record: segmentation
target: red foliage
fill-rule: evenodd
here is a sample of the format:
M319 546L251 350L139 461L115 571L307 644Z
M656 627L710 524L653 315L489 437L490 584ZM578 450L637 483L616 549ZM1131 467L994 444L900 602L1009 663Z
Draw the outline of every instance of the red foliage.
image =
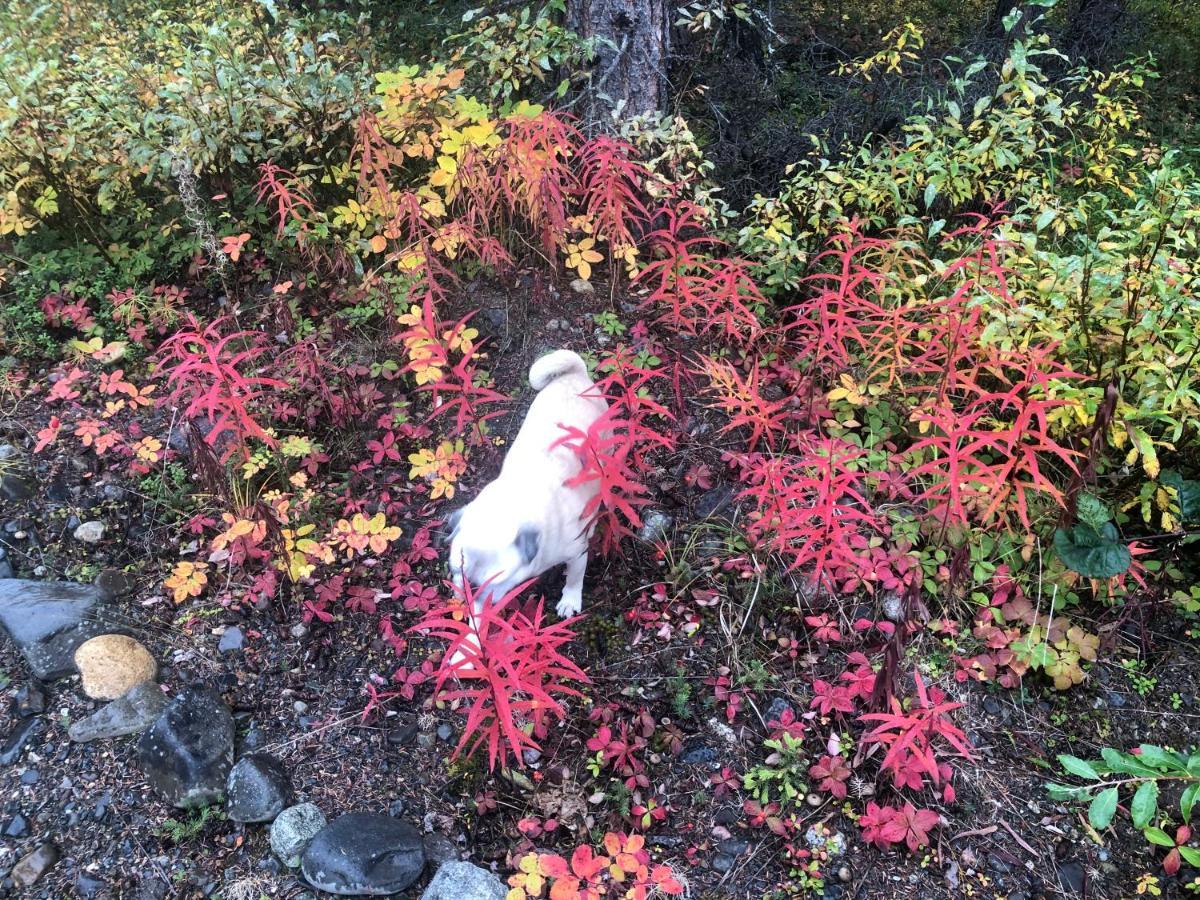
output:
M182 415L191 421L205 415L212 425L204 440L215 448L225 435L233 439L222 455L224 461L238 448L245 452L245 443L253 437L272 447L275 442L259 423L259 407L270 400L270 392L286 389L287 385L279 379L263 374L269 367L272 348L263 334L253 331L221 332L233 321L228 317L222 317L203 327L189 313L185 327L172 334L158 349L157 360L171 388L169 402L182 405Z
M558 698L580 695L568 682L591 683L585 673L559 651L575 637L569 626L577 619L545 625L540 598L530 616L511 607L532 582L526 582L498 599L487 596L474 614L465 613L476 608L478 597L468 583L450 604L430 611L412 630L448 641L447 651L434 679L436 695L447 702L465 701L467 721L454 756L465 751L469 756L486 744L490 769L511 760L524 767L522 751L538 748L534 736L545 736L549 718L563 718L564 710ZM456 678L458 687L448 688L447 683Z
M912 853L929 843L928 832L938 824L940 817L932 810L915 808L911 803L906 802L902 807L880 806L869 800L866 812L860 816L859 823L864 839L883 850L896 843L905 842Z
M260 178L256 186L258 204L268 200L275 206L274 212L277 223L277 233L282 236L289 220L296 222L301 232L307 231L307 222L305 216L314 212L312 200L302 182L292 173L268 161L259 165Z

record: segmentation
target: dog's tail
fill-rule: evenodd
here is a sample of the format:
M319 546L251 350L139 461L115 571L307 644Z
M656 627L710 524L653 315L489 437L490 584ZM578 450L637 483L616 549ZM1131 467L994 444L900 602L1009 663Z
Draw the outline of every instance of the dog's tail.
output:
M575 351L560 349L547 354L535 361L531 367L529 374L530 383L535 390L540 391L553 381L564 375L576 373L586 375L587 371L585 362Z

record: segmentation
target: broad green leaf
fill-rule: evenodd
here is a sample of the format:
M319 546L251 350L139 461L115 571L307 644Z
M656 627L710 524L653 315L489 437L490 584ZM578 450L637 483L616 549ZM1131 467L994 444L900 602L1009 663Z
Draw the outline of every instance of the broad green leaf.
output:
M1128 546L1116 539L1115 529L1110 522L1100 531L1087 524L1080 523L1070 529L1057 529L1054 538L1055 549L1066 566L1072 570L1088 578L1097 579L1109 579L1126 571L1130 566L1132 559Z
M1065 754L1058 756L1059 762L1066 771L1078 777L1090 780L1098 780L1101 776L1090 763L1077 757Z
M1177 471L1169 470L1164 470L1159 479L1162 484L1174 489L1176 493L1176 500L1179 505L1180 517L1185 523L1195 523L1200 522L1200 480L1186 480Z
M1166 750L1155 745L1142 744L1139 748L1139 760L1146 765L1158 769L1176 769L1179 765Z
M1178 847L1180 854L1189 865L1195 868L1200 868L1200 850L1189 847Z
M1098 831L1105 829L1111 822L1116 812L1118 800L1118 789L1113 786L1099 793L1093 800L1089 807L1088 814L1089 823Z
M1083 787L1076 787L1068 786L1056 783L1048 782L1046 786L1048 794L1053 801L1060 802L1074 799L1087 790Z
M1141 828L1147 827L1157 811L1159 788L1157 781L1153 780L1147 780L1136 791L1130 807L1131 819L1135 827Z
M1180 809L1182 818L1185 824L1190 823L1193 808L1200 794L1200 783L1194 783L1188 787L1182 792L1180 800Z
M1171 848L1175 847L1175 843L1173 839L1163 831L1156 827L1149 827L1143 830L1144 837L1151 843L1160 846Z

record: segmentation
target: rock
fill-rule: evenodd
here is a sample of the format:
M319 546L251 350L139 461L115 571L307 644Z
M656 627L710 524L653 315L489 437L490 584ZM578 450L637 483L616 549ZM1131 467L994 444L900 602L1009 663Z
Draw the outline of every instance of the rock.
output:
M132 688L125 694L82 720L71 724L68 730L69 737L75 742L84 742L139 733L150 727L161 714L167 703L166 698L154 682L144 682Z
M715 749L700 741L693 738L685 741L681 757L681 761L687 764L704 764L716 762L719 756Z
M7 579L0 581L0 621L28 663L35 677L46 682L75 673L74 654L79 646L96 635L121 630L108 621L102 593L93 586L67 582L47 582Z
M22 837L28 832L28 822L20 813L16 813L6 825L3 831L3 835L7 837L18 838Z
M82 690L92 699L115 700L140 684L153 681L157 673L157 663L146 648L138 641L128 636L117 634L105 634L87 640L75 652L74 661L82 676Z
M437 729L437 737L444 742L449 742L453 736L453 730L451 726L447 724L440 724Z
M73 531L73 537L79 541L92 544L98 543L103 539L106 529L104 523L96 520L92 520L81 524Z
M718 854L713 859L712 866L715 871L722 873L728 873L733 867L736 861L733 857L723 854Z
M81 873L76 882L76 888L81 897L91 897L104 889L108 886L104 881L92 877L86 874Z
M13 866L10 876L17 887L28 887L33 885L51 869L59 860L59 849L52 843L44 843L23 858Z
M237 651L243 648L245 641L245 636L241 629L235 626L232 626L227 628L222 635L218 644L218 651L222 653L228 653Z
M786 714L790 712L794 717L795 713L794 708L789 701L782 697L775 697L768 707L766 714L766 720L768 724L772 722L782 722Z
M342 816L321 830L311 842L302 857L302 871L309 884L317 889L340 895L385 895L403 891L420 877L425 864L425 855L420 835L412 826L386 816L367 813L351 813Z
M731 504L734 494L732 487L725 485L719 485L703 493L695 502L695 513L697 518L704 519L720 515Z
M894 623L901 624L904 620L905 616L903 599L900 594L893 592L888 592L883 597L881 603L881 608L885 618Z
M14 710L20 718L28 718L32 716L41 714L45 710L46 694L39 686L33 683L27 683L18 690L14 700Z
M593 295L595 292L595 288L588 280L581 278L576 278L571 281L570 286L575 293L582 295Z
M152 785L177 807L194 808L212 803L222 795L233 760L234 726L231 713L217 693L208 687L192 687L177 696L139 740L136 757Z
M390 730L387 735L386 740L389 745L400 747L409 746L414 742L420 728L415 720L406 724Z
M31 718L19 722L6 741L4 745L0 750L0 766L10 765L18 760L24 750L41 726L41 718Z
M651 510L645 513L642 526L638 533L639 538L648 543L655 543L664 539L673 523L673 517L660 510Z
M124 596L134 592L136 585L131 577L118 569L112 568L105 568L97 577L94 583L109 599Z
M443 863L421 896L421 900L505 900L507 889L497 876L491 872L466 862L457 861Z
M0 446L0 461L5 461L14 458L17 454L17 448L13 445L9 443L2 443Z
M269 822L276 818L292 800L292 790L290 780L282 763L267 754L256 753L242 757L230 771L227 782L227 813L233 821L245 823L256 822Z
M5 475L0 478L0 496L10 502L19 502L29 499L33 494L32 488L23 480L13 475Z
M4 548L0 547L0 580L11 579L15 576L15 572L11 563L7 557L7 553Z
M452 840L444 835L437 832L424 836L423 843L426 859L433 865L439 866L445 863L459 860L458 848Z
M276 817L271 826L269 835L271 848L274 854L289 867L295 868L300 866L300 856L311 841L327 824L326 818L318 807L311 803L303 803L285 809Z
M19 780L22 785L29 786L37 784L40 780L40 772L35 769L28 769L22 773Z
M1064 890L1077 895L1083 895L1085 888L1085 872L1083 864L1076 860L1065 860L1057 864L1059 879Z
M495 329L500 330L507 328L508 324L508 312L506 308L491 307L482 309L483 318Z
M292 626L289 633L295 640L303 639L309 632L308 626L302 623L298 623Z

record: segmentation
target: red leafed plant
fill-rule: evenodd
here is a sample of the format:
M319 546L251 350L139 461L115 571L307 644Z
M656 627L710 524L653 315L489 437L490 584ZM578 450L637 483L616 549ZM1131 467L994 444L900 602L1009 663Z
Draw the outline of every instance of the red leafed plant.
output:
M863 839L881 849L886 849L893 844L904 842L912 852L929 845L929 831L939 823L940 817L934 810L918 809L906 801L903 807L880 806L869 800L866 812L859 817L859 825L863 832Z
M295 221L302 232L307 229L306 215L314 212L314 207L305 187L294 174L271 162L264 162L259 167L260 178L257 184L257 202L262 203L269 200L274 206L278 234L282 235L289 221Z
M636 151L630 144L607 135L600 135L589 140L579 151L580 176L583 207L599 235L615 247L632 247L638 243L649 220L649 213L639 194L649 174L643 164L634 158Z
M561 648L576 637L569 626L577 619L546 625L540 598L530 614L515 608L518 598L533 581L519 585L497 600L488 594L473 614L479 594L466 583L449 603L427 613L412 630L448 641L447 650L435 676L435 694L447 702L462 701L468 721L454 753L471 755L486 744L490 769L511 759L519 766L524 766L522 751L539 748L535 738L545 736L549 718L563 719L565 712L558 698L580 695L569 683L591 683L585 673L561 653Z
M720 429L727 432L743 429L749 430L746 449L755 452L761 440L773 451L785 432L789 416L787 410L788 398L769 400L762 396L759 367L755 365L744 379L730 363L708 357L700 357L698 368L709 378L710 390L715 398L715 405L728 416L729 422Z
M225 435L233 440L223 454L223 461L240 448L244 453L246 443L251 437L272 446L275 442L259 423L259 405L268 401L271 392L287 389L285 382L265 374L272 356L267 337L258 332L241 330L222 333L233 321L228 317L222 317L203 327L190 313L185 325L163 342L157 353L158 363L170 386L169 402L182 405L182 415L190 421L205 415L212 426L205 437L206 443L215 448Z
M874 729L863 735L862 742L864 748L877 744L888 748L881 767L891 773L894 784L898 787L922 788L926 775L934 785L940 784L949 774L949 767L938 762L938 755L947 752L939 745L944 742L957 755L969 760L973 758L970 743L964 732L953 723L949 714L961 707L961 703L947 701L945 694L936 687L926 688L919 673L913 673L918 695L907 711L894 695L889 698L891 711L883 713L866 713L859 716L860 721L878 723ZM948 803L953 799L953 792L948 783L944 792Z

